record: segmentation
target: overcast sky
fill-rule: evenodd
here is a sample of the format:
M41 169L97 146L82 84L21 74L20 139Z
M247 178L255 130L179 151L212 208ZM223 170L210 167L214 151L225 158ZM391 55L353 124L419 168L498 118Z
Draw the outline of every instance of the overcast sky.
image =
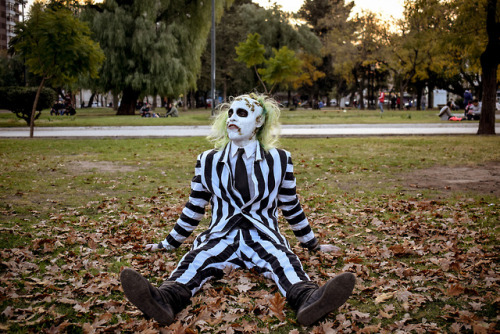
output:
M392 16L396 18L402 18L404 0L386 0L382 1L370 0L354 0L355 3L354 12L360 12L363 10L369 10L376 13L380 13L384 19L388 19ZM277 3L282 6L283 10L293 12L295 12L299 10L305 0L254 0L252 1L259 4L262 6L266 7L273 4L273 3ZM28 6L35 1L33 0L28 0Z
M376 13L380 13L384 19L388 19L392 16L396 18L402 18L403 14L403 8L404 0L386 0L382 1L370 0L354 0L355 4L353 11L356 13L360 12L363 10L369 10ZM298 11L303 4L304 0L251 0L254 2L266 7L275 3L276 3L282 6L283 10L287 11L294 12Z

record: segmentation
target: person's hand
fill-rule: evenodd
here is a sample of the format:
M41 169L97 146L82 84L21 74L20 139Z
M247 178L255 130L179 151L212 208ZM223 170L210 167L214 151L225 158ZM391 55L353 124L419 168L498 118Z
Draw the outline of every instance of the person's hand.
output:
M336 253L341 251L342 250L338 247L333 245L327 244L321 244L319 248L320 251L323 252L328 253L332 252Z
M152 252L158 251L159 249L158 244L147 244L145 247L146 250Z

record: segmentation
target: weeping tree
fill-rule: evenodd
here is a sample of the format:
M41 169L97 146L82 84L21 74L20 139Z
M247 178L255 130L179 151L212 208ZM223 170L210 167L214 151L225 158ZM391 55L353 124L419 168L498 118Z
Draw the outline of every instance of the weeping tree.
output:
M116 94L122 92L122 100L117 115L130 115L135 113L135 106L138 99L143 96L148 95L177 96L191 88L195 88L197 76L200 70L200 57L205 48L211 25L211 13L212 9L210 1L192 0L106 0L102 3L92 6L82 15L89 22L96 38L105 52L106 60L101 69L99 83L103 90L110 90ZM233 0L217 0L215 9L218 19L222 15L224 7L231 4Z
M30 119L30 137L33 137L35 117L39 98L43 87L48 81L55 86L74 83L80 75L86 75L95 76L104 57L99 45L90 38L90 28L73 15L72 11L57 2L47 5L37 2L32 7L29 15L29 19L16 25L16 36L11 42L11 52L24 57L29 71L40 77L40 82L34 98Z

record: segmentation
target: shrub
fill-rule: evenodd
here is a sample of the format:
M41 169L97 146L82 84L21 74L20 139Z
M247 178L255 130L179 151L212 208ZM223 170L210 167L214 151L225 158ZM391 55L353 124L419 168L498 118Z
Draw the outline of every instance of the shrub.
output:
M15 113L18 118L25 120L28 125L30 125L31 115L37 90L37 87L0 87L0 109L5 109ZM43 88L40 94L36 109L35 120L39 118L42 109L50 108L56 100L57 96L53 90L48 88Z

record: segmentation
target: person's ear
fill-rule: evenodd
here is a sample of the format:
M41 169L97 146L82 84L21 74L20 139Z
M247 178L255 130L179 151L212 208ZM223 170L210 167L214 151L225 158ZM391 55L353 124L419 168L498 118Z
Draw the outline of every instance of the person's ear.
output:
M256 119L256 127L259 128L263 126L265 121L265 118L261 115L259 115Z

